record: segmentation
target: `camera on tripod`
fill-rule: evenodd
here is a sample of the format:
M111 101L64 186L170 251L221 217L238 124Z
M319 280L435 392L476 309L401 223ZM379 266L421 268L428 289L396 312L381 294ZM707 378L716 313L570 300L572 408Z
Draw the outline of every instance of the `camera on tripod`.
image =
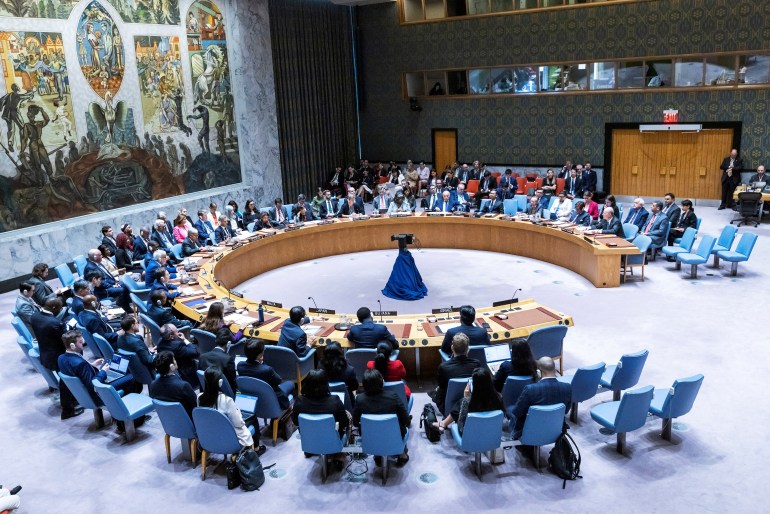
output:
M399 241L400 244L402 240L404 244L413 244L414 240L414 235L412 234L395 234L391 236L391 241Z

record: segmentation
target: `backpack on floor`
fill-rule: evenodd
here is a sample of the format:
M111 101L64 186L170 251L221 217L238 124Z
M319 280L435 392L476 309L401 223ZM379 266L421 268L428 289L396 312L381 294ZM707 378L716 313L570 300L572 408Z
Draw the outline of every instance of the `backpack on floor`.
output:
M240 486L242 490L247 491L258 490L264 484L265 480L264 470L271 468L275 464L263 468L258 454L252 447L245 447L240 450L235 460L235 464L240 476Z
M439 429L433 423L437 422L437 414L433 405L429 403L424 406L423 412L420 418L420 427L422 428L424 423L425 434L428 440L433 443L436 443L440 441L441 433Z
M549 455L548 462L548 469L553 473L563 480L563 490L566 486L566 481L581 478L580 471L581 458L579 450L571 436L570 436L565 429L557 439L554 446Z

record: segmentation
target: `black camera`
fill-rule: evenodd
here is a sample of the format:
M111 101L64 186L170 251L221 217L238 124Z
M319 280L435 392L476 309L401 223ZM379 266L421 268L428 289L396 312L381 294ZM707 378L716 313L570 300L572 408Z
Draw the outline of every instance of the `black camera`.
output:
M414 235L412 234L395 234L391 236L391 241L399 241L400 245L403 240L403 244L410 245L408 244L413 244L414 240Z

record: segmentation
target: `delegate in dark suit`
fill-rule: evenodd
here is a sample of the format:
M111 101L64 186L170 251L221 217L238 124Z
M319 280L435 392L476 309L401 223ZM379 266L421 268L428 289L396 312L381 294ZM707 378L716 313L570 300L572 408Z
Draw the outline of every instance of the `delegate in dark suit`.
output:
M458 209L458 203L453 199L455 198L451 197L445 202L443 198L440 198L438 202L434 211L439 212L453 212Z
M435 402L441 412L444 412L444 403L448 385L450 379L457 378L466 378L471 377L475 368L480 367L480 363L477 359L472 359L464 355L454 356L447 361L441 363L438 369L438 386L436 392Z
M232 230L228 225L220 225L214 232L213 237L215 241L215 244L223 243L232 238L235 234Z
M344 200L340 209L339 208L338 216L348 216L354 214L364 214L365 212L363 205L358 203L358 201L353 202L352 213L351 211L351 207L348 201Z
M558 381L555 377L547 377L536 383L527 385L523 390L514 408L513 412L515 419L513 438L516 440L521 437L523 428L527 415L530 406L537 405L565 404L566 408L565 414L568 413L571 405L571 384Z
M141 237L135 237L133 245L133 261L140 261L144 260L147 256L149 250L147 242Z
M197 405L197 398L194 390L188 381L184 380L179 376L174 374L160 376L149 385L149 396L154 399L169 402L177 402L181 403L188 415L192 418L192 411Z
M157 353L159 354L164 351L169 351L173 353L178 367L179 376L193 388L198 387L198 381L196 371L196 359L199 355L198 349L192 344L186 344L181 338L169 339L163 338L157 346Z
M153 304L150 300L147 303L147 314L160 328L165 324L172 324L179 329L184 329L191 326L190 322L186 320L178 320L173 314L171 308Z
M336 200L331 200L322 202L320 205L320 209L319 211L321 219L325 219L334 217L337 215Z
M588 191L595 192L597 185L597 175L595 171L591 169L584 169L583 173L581 178L583 191Z
M624 222L625 223L630 223L636 225L641 231L649 218L649 212L643 207L637 209L630 209Z
M103 295L105 292L108 297L115 299L116 303L127 312L131 311L132 309L128 290L122 286L104 266L88 259L84 271L84 276L86 276L91 272L98 272L102 277L102 291L93 291L99 300L104 299Z
M338 431L341 436L349 426L349 419L343 403L337 395L331 395L318 399L310 399L303 395L296 398L292 412L292 418L295 426L299 427L299 414L332 414L338 426Z
M648 221L647 225L645 225L644 233L651 238L652 244L658 246L664 243L669 226L669 221L668 217L661 213L655 213L653 212Z
M171 232L163 231L158 231L153 228L151 234L151 240L155 241L158 245L159 249L163 249L170 255L173 244L171 236L170 237Z
M394 350L398 350L398 342L393 334L389 331L385 325L377 324L372 321L366 321L356 325L352 325L346 338L357 348L376 348L379 342L386 341L390 343Z
M285 206L281 206L280 210L282 217L281 221L278 218L278 212L275 206L268 209L269 218L271 223L274 225L282 225L288 222L289 217L287 208Z
M734 205L733 195L735 188L741 183L741 171L743 167L742 159L736 156L730 155L723 160L720 168L722 171L721 179L722 193L720 208L731 207Z
M668 238L668 244L673 246L674 239L682 237L684 231L688 228L697 228L697 217L693 210L689 210L685 213L681 213L675 224L673 221Z
M591 216L586 211L582 211L578 214L576 210L573 210L568 218L568 222L574 223L580 226L588 226L591 224L592 220Z
M146 366L151 373L154 374L154 367L153 363L156 356L149 352L148 348L141 336L130 333L125 333L118 337L117 345L118 349L131 352L136 353L141 363Z
M239 376L243 376L255 378L263 381L270 385L275 393L281 408L286 409L291 405L288 396L294 388L292 381L284 381L280 375L270 366L264 363L244 361L237 364L237 372Z
M198 241L194 241L188 236L182 243L182 256L188 257L199 251L201 247Z
M32 297L39 306L43 306L45 302L48 297L54 294L53 289L40 277L33 276L28 279L28 282L35 285L35 290Z
M485 346L490 344L490 338L486 329L472 325L464 325L450 329L446 332L443 340L441 349L446 353L451 355L451 345L453 337L458 333L464 333L469 337L469 346Z
M399 397L394 391L384 390L377 394L371 394L363 393L356 396L355 406L353 414L353 422L354 426L360 426L360 422L362 414L396 414L398 419L402 438L405 434L410 422L409 415L403 403Z
M58 359L58 366L60 372L79 379L84 386L88 391L91 397L97 405L102 405L102 401L95 392L92 380L96 379L100 382L104 382L107 377L106 371L100 369L98 370L84 359L82 355L71 352L64 352ZM129 392L136 391L136 387L131 374L127 374L109 384L117 390L121 390Z
M201 355L199 359L198 369L205 371L209 366L214 366L220 369L230 385L233 392L237 391L236 377L235 356L231 356L224 350L219 347L215 347L210 351Z
M565 186L564 190L569 199L582 198L583 192L583 185L580 177L572 177L570 176L565 179Z
M300 326L296 324L289 319L287 319L282 326L278 342L278 346L288 348L295 352L299 358L304 357L310 350L310 346L307 345L307 336ZM309 322L309 318L305 317L303 323Z
M91 334L98 334L108 341L109 344L114 348L116 348L118 340L118 333L101 317L100 313L83 308L77 316L78 322Z
M197 219L193 226L198 230L199 234L199 240L205 243L208 241L213 243L213 239L212 235L214 231L213 227L209 221L205 221Z
M601 234L612 234L625 239L625 235L623 229L622 224L619 218L613 216L613 218L609 220L603 219L594 222L592 225L593 228L601 230Z
M31 320L31 324L34 336L37 340L39 347L40 360L43 366L50 370L58 371L57 359L65 351L61 337L66 330L66 324L44 309L32 315Z
M480 212L483 214L491 213L494 214L503 214L504 210L504 204L499 198L495 198L496 200L487 202L481 210Z
M673 202L668 206L664 207L662 211L664 215L666 215L671 223L672 224L676 222L680 216L681 212L680 208L677 204Z

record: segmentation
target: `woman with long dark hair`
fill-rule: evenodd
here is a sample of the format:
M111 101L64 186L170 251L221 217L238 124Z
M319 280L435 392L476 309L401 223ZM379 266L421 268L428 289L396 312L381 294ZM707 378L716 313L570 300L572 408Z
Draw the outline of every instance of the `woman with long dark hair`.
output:
M531 377L534 382L538 380L537 369L537 365L530 348L529 344L525 341L518 340L511 344L511 360L502 363L494 377L494 386L497 391L502 391L505 381L508 376L524 376Z
M239 443L244 447L249 447L254 446L254 439L251 432L244 421L241 412L236 406L234 400L220 391L223 378L221 371L216 366L209 366L204 373L204 391L198 395L198 405L201 407L207 407L212 408L226 415L234 427ZM267 450L263 445L259 445L256 451L260 454Z
M215 335L221 328L230 326L224 321L224 304L221 302L213 302L210 306L206 316L198 328L209 332ZM243 330L241 329L232 336L233 342L236 342L243 337Z
M392 345L388 342L380 342L377 346L377 353L374 360L367 363L367 369L377 369L384 378L385 382L391 382L405 380L406 375L406 371L402 362L398 360L390 360L391 355L393 350ZM405 388L407 399L411 396L410 388L405 384Z
M334 341L327 344L324 350L323 358L320 363L319 368L324 370L329 382L344 382L348 390L352 403L355 398L355 393L358 388L358 380L354 368L346 361L342 348L338 342Z
M501 395L496 391L493 384L492 375L489 369L485 367L475 368L471 379L465 389L463 398L461 402L459 416L457 421L459 433L462 434L468 414L474 412L485 412L499 410L503 410L503 403Z

